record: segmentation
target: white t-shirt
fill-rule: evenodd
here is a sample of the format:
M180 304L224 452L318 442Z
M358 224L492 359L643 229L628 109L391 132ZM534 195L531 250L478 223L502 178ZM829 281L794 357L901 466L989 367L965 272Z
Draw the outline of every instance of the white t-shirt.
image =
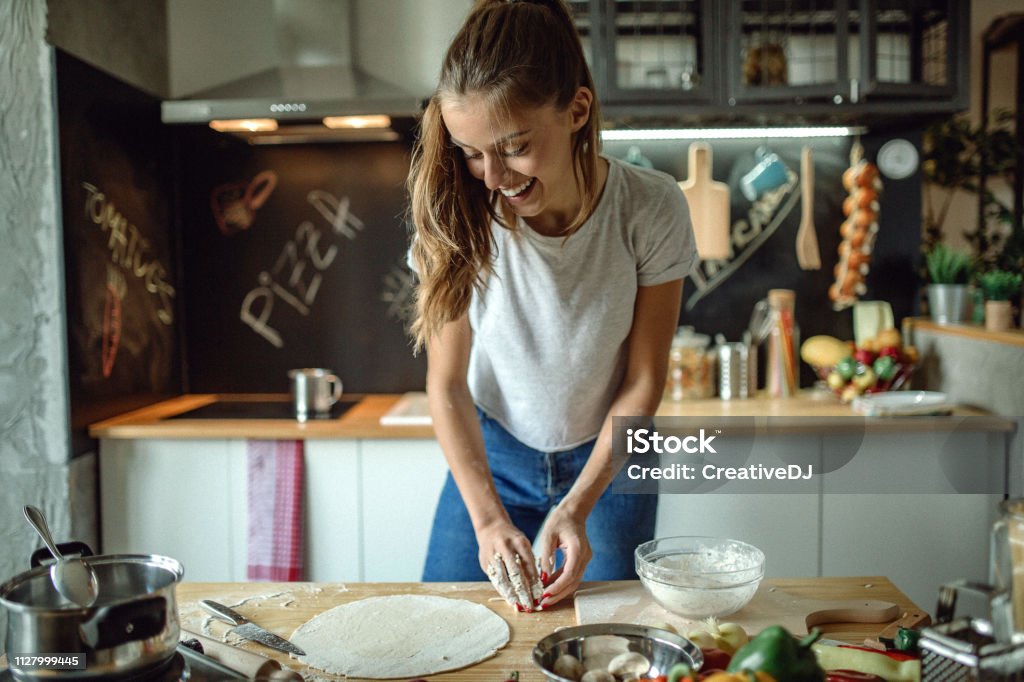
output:
M492 224L496 250L492 271L482 291L475 291L468 311L473 338L468 375L469 388L477 405L526 445L545 452L568 450L597 436L626 370L626 340L631 328L638 287L655 285L686 277L695 261L696 252L688 205L674 178L659 171L635 167L609 157L610 168L603 194L591 218L569 239L539 235L520 219L516 233Z

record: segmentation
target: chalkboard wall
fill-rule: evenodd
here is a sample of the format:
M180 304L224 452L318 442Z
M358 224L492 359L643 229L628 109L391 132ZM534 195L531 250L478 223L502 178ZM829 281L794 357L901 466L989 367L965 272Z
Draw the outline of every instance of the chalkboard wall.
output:
M408 237L403 215L410 146L408 142L354 143L310 145L252 146L231 137L189 127L179 130L179 166L184 295L186 315L188 389L193 392L287 391L287 370L297 367L327 367L338 373L348 392L397 392L424 388L425 358L413 357L405 329L412 278L405 264Z
M178 331L178 308L175 245L172 239L169 196L171 178L166 130L160 121L159 101L58 50L57 55L57 85L67 316L69 378L74 454L92 449L85 430L88 424L182 392Z

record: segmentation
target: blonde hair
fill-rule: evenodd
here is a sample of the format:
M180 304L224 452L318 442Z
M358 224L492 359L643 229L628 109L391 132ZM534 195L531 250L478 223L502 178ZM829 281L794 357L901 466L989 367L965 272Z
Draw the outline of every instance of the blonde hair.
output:
M581 86L594 91L593 80L569 9L563 0L478 0L455 37L444 58L438 86L423 115L407 182L415 231L411 251L420 281L416 293L416 316L411 328L417 350L445 324L462 316L468 308L474 288L482 284L491 267L494 250L491 221L515 230L515 216L509 209L499 216L497 196L469 173L463 154L453 145L440 113L440 103L445 97L482 96L493 112L509 111L514 107L536 107L552 105L563 111L572 103ZM582 200L580 211L562 233L566 238L580 227L596 206L600 120L599 105L593 100L588 121L573 135L574 178Z

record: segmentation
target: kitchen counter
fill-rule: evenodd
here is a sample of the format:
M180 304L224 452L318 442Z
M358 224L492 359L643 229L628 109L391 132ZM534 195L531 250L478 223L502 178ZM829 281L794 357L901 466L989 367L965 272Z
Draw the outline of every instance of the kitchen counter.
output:
M487 606L507 620L511 630L510 643L494 657L469 668L429 677L433 680L493 682L504 679L513 671L519 671L522 682L545 679L532 662L532 646L557 628L576 624L572 600L566 600L548 611L531 614L517 613L497 599L493 588L487 583L183 583L177 587L177 599L183 628L200 633L208 615L198 607L198 600L207 598L229 604L250 600L236 609L275 634L287 637L300 625L322 611L337 605L370 597L397 594L423 594L465 599ZM765 583L797 596L825 600L870 598L895 602L903 612L920 609L885 577L796 578L766 579ZM886 624L828 624L822 627L829 638L858 643L879 633ZM250 651L275 658L300 672L305 672L305 666L283 654L250 642L240 645ZM228 626L218 622L210 622L211 635L219 638ZM743 624L741 612L727 619ZM586 583L584 587L598 586L602 583Z
M434 437L431 426L422 424L380 425L380 418L400 400L401 395L377 394L361 396L360 402L337 419L312 420L302 423L289 419L211 419L169 418L221 400L248 401L286 400L288 396L277 394L198 394L181 396L90 425L89 433L93 438L114 439L162 438L166 439L216 438L290 439L413 439ZM763 392L752 399L725 401L715 398L701 400L663 401L656 413L656 417L763 417L757 424L758 429L781 433L846 430L895 432L949 430L962 429L964 419L969 419L972 431L1012 432L1016 426L1012 420L992 416L983 411L966 407L957 408L952 417L866 418L860 416L830 393L808 389L793 398L770 398Z

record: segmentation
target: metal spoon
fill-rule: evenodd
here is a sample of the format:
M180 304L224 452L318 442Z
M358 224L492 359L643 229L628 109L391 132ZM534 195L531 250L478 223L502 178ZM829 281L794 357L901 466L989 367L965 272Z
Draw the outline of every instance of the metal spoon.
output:
M57 561L50 568L51 581L58 592L68 600L83 607L88 607L94 604L98 595L98 581L92 568L79 558L66 558L60 553L52 539L47 523L41 511L34 506L26 505L23 509L24 516L38 534Z

